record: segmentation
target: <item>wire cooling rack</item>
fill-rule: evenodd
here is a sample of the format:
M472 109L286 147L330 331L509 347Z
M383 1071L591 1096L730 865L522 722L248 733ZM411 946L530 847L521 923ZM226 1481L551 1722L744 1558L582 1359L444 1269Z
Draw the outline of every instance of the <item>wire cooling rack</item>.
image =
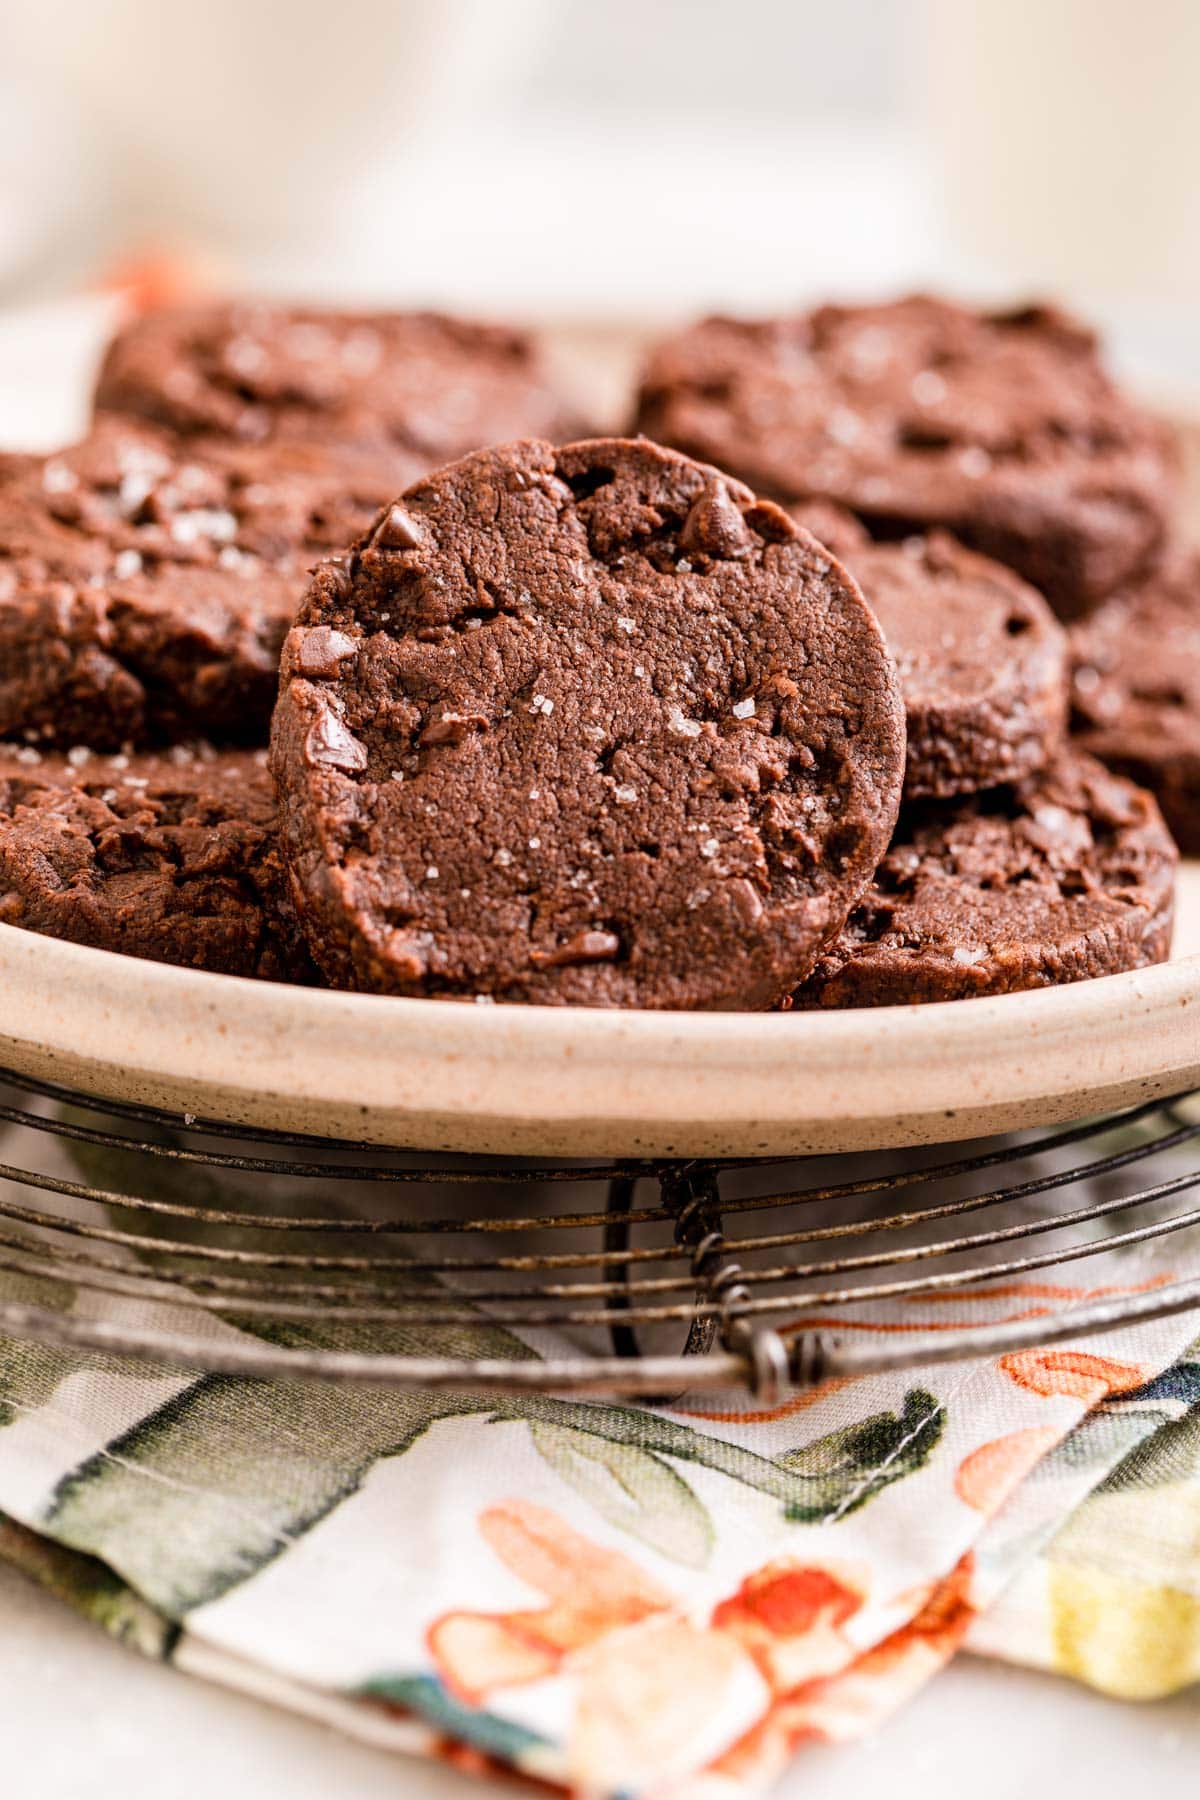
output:
M987 1355L1200 1308L1200 1279L1159 1275L1087 1298L1086 1283L1055 1289L1044 1273L1111 1251L1131 1252L1200 1223L1189 1194L1200 1182L1200 1112L1193 1095L1152 1102L1115 1116L948 1150L790 1161L622 1161L551 1165L383 1152L369 1146L194 1119L0 1077L0 1331L26 1341L219 1373L379 1386L671 1396L685 1389L747 1387L761 1398L825 1379ZM898 1338L854 1334L855 1308L977 1294L1040 1274L1055 1301L1001 1321L904 1331Z

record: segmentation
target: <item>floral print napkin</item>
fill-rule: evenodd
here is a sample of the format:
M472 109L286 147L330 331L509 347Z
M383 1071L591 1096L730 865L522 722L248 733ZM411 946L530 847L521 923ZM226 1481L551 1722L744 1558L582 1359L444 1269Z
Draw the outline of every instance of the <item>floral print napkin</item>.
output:
M370 1741L576 1790L617 1795L736 1795L765 1788L808 1741L846 1738L875 1726L964 1644L1073 1671L1119 1692L1160 1691L1197 1673L1200 1365L1191 1349L1197 1321L1176 1317L1049 1349L836 1382L760 1406L741 1393L695 1392L658 1406L474 1394L403 1394L243 1381L0 1340L0 1552L136 1649L324 1719ZM1175 1235L1145 1245L1108 1249L1051 1275L849 1307L828 1328L890 1338L1043 1313L1092 1294L1137 1290L1200 1270L1200 1243ZM545 1330L522 1339L482 1318L478 1328L273 1329L274 1341L527 1358L570 1348ZM70 1304L130 1322L145 1301L80 1295ZM36 1279L0 1276L0 1298L53 1301ZM1151 1667L1143 1647L1168 1614L1178 1627ZM255 1331L254 1320L208 1319L214 1340ZM1138 1171L1139 1183L1179 1171L1166 1155Z

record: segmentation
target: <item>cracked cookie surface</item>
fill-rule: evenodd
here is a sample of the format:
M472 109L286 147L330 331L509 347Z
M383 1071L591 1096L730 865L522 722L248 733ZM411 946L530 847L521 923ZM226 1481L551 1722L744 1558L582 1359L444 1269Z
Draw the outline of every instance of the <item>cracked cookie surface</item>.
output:
M271 750L294 894L316 960L335 984L402 993L606 1006L763 1008L791 989L854 904L889 840L904 762L903 711L889 654L857 587L812 537L716 471L642 441L600 440L561 448L530 441L472 455L411 488L344 559L320 566L287 644Z
M280 648L315 559L352 539L391 491L365 458L302 446L268 448L180 443L163 432L110 417L76 445L45 458L0 458L0 738L117 749L123 744L197 736L265 744L275 694Z
M251 443L313 441L370 450L393 495L424 472L481 445L525 435L572 435L564 404L553 387L533 338L518 330L429 312L361 313L242 300L206 302L148 313L124 328L111 343L97 380L95 407L151 420L183 434L214 434Z
M297 928L278 851L273 792L263 753L179 747L164 755L104 756L80 749L63 756L0 744L0 922L98 948L219 973L299 981L314 977Z
M1047 769L1018 784L953 803L907 809L869 890L795 998L798 1007L845 1007L950 1000L1089 979L1162 961L1169 955L1177 853L1153 797L1079 752L1066 750Z
M1156 560L1165 541L1176 479L1167 433L1120 394L1105 373L1091 332L1049 306L985 313L920 294L887 304L821 307L808 314L762 320L708 319L657 346L643 376L636 424L649 435L725 468L763 493L788 501L817 496L840 502L869 521L876 536L940 525L1026 576L1064 617L1075 616Z

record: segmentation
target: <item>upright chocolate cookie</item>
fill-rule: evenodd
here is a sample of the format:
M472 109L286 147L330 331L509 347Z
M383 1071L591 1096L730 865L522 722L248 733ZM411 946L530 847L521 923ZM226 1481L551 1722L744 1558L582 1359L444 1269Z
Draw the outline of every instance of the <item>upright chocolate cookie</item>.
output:
M131 414L188 434L219 435L248 442L313 441L369 448L394 494L425 471L479 446L525 434L555 437L570 429L563 403L554 391L531 337L513 330L426 312L359 314L231 300L151 312L128 326L115 338L102 365L95 396L97 408Z
M978 312L919 295L885 305L820 308L806 315L754 322L711 318L658 347L645 371L638 412L640 430L728 469L760 491L787 500L823 495L866 517L877 536L940 525L1025 575L1064 616L1073 616L1154 563L1165 540L1174 484L1173 458L1163 432L1117 392L1102 367L1090 332L1045 306L1009 312Z
M166 434L110 418L78 445L47 458L0 458L0 736L114 749L124 743L199 735L264 743L277 683L279 650L313 562L326 550L348 543L381 504L378 476L357 457L295 446L279 449L224 447L205 457L183 449Z
M1121 592L1072 630L1072 726L1080 745L1114 769L1152 789L1180 848L1188 855L1200 855L1200 553L1180 548L1161 569L1138 586Z
M876 615L897 665L906 707L908 741L905 796L945 798L1019 780L1042 766L1065 736L1067 693L1066 637L1042 597L1007 568L967 550L942 532L893 544L872 544L848 550L846 562Z
M314 976L292 913L277 847L274 798L263 752L176 749L165 755L100 757L81 750L62 758L17 746L0 746L0 922L103 949L217 972L307 981Z
M1081 980L1164 961L1169 953L1177 853L1152 797L1079 753L1066 751L1051 767L1017 785L948 805L917 807L904 816L869 891L795 998L800 1007L845 1007L949 1000Z
M611 439L564 448L529 441L476 454L419 483L385 513L346 561L321 566L287 645L271 751L295 896L316 960L336 983L403 993L610 1006L764 1007L789 990L839 925L868 880L891 832L904 764L903 715L893 666L854 582L783 514L709 468L647 443Z

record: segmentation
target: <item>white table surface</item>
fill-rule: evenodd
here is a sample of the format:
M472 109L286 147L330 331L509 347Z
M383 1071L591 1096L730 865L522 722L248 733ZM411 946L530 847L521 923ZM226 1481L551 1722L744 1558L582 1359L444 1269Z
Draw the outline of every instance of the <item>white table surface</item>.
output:
M214 1795L261 1800L370 1800L397 1793L420 1800L468 1800L472 1794L513 1794L513 1787L476 1783L451 1770L359 1746L329 1730L139 1658L8 1569L0 1569L0 1722L5 1792L23 1800L141 1800L213 1800ZM895 1800L1040 1800L1044 1796L1098 1800L1194 1800L1200 1775L1200 1689L1154 1705L1125 1706L1063 1681L962 1657L876 1735L851 1746L805 1750L777 1791L783 1800L856 1800L866 1795Z

